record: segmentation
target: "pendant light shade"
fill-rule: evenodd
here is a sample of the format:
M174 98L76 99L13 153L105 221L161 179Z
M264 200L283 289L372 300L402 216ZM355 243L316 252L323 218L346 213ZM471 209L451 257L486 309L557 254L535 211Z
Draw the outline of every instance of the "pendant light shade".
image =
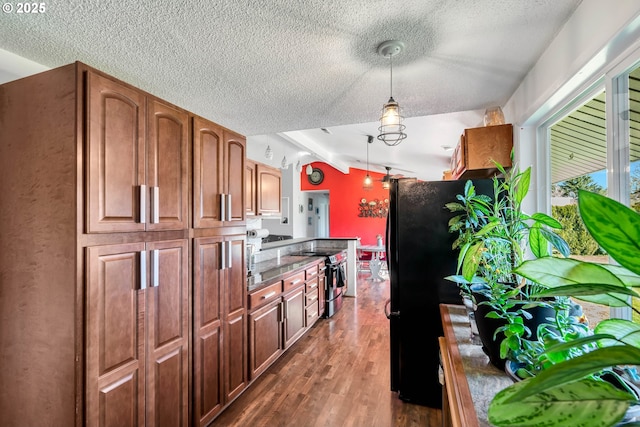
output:
M296 172L300 173L302 169L301 161L299 160L298 160L295 167Z
M265 151L265 158L272 160L273 158L273 151L270 147L269 145L268 145Z
M283 156L283 158L281 162L281 168L283 169L287 169L288 166L286 156L287 155Z
M390 171L391 167L385 166L387 173L383 178L382 181L382 185L383 189L388 190L390 187L391 182L391 178Z
M380 133L377 138L390 146L396 146L408 136L404 132L406 126L402 123L403 119L400 106L394 99L392 94L393 82L393 76L392 57L400 53L404 48L404 43L398 41L392 40L384 42L378 46L378 53L383 56L388 57L390 62L390 97L387 103L383 105L382 114L380 120L380 126L378 129Z
M373 187L373 181L369 174L369 146L373 141L373 136L369 135L367 141L366 153L367 163L367 170L365 178L363 182L363 189L367 191L371 190Z

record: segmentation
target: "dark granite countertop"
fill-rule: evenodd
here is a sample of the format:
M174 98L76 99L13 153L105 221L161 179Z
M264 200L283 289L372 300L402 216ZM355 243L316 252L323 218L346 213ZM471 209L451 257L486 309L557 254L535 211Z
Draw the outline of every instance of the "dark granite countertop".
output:
M247 283L248 291L252 292L260 288L265 285L270 284L279 279L281 279L286 275L297 270L302 269L310 264L324 259L324 256L311 256L287 255L281 257L280 260L274 259L256 263L251 275L247 277Z

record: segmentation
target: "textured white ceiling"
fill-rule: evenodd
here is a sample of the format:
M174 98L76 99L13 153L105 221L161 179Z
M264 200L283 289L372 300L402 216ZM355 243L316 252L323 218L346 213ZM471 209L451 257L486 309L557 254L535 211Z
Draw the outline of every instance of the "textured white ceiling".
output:
M377 120L383 103L389 98L389 61L376 53L376 47L387 39L403 40L407 49L394 59L393 94L404 110L409 138L391 151L381 148L371 158L373 163L405 165L407 170L421 169L415 175L434 179L423 170L439 168L435 177L439 177L448 156L439 146L455 144L455 137L463 128L478 125L485 107L504 104L581 0L290 0L286 1L218 0L144 0L138 1L73 0L45 2L46 11L41 14L0 13L0 48L52 68L80 60L193 112L249 136L257 146L276 137L276 133L310 130L288 134L285 145L312 146L319 143L327 152L316 157L333 161L338 167L357 166L357 159L364 160L365 135L377 133ZM455 112L471 112L452 116L458 128L453 134L434 134L426 124L409 119ZM321 126L332 129L333 135L315 136ZM292 149L282 149L291 158ZM414 163L420 156L426 163ZM436 164L427 165L435 155Z

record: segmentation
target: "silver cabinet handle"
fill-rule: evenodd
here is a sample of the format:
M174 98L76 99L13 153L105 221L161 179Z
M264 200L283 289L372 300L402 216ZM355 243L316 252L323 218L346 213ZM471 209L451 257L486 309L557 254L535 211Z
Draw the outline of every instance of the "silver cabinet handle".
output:
M145 185L140 185L139 188L139 193L140 191L139 198L139 217L140 215L139 222L145 224L146 222L146 212L147 208L146 205L147 197L146 199L147 186Z
M303 280L301 279L295 279L297 280L293 280L291 283L291 285L295 285Z
M151 216L150 223L159 223L159 187L155 186L156 187L152 187L151 198Z
M231 194L228 194L227 197L228 198L227 203L227 215L226 219L227 221L231 221L232 219L232 203Z
M284 310L284 303L282 302L280 302L279 307L279 322L284 322L284 314L283 316Z
M159 286L159 250L152 250L151 253L151 266L152 278L150 286L155 287Z
M227 268L231 269L232 267L232 261L233 257L232 246L233 243L230 241L228 241L228 247L227 251L228 259L228 266Z
M271 297L276 295L276 292L274 291L272 291L262 296L262 299L266 299L271 298Z
M226 269L227 257L226 252L227 246L225 243L227 242L222 242L221 245L221 269Z
M225 219L226 210L225 203L226 201L225 194L220 194L220 218L223 222Z
M140 261L139 263L140 267L140 290L142 290L146 289L147 285L147 281L146 260L146 251L142 251L139 253Z

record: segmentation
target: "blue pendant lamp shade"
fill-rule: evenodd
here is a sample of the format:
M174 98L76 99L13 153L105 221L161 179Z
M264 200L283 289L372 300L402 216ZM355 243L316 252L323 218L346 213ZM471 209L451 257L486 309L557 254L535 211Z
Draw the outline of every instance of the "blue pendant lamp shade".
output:
M378 53L383 56L389 58L390 64L390 97L388 102L383 106L382 113L380 120L380 126L378 129L380 133L377 138L382 141L387 145L392 146L396 146L408 136L404 133L405 127L399 104L394 99L392 93L393 76L392 57L400 53L404 48L404 44L400 41L392 40L384 42L378 46Z

